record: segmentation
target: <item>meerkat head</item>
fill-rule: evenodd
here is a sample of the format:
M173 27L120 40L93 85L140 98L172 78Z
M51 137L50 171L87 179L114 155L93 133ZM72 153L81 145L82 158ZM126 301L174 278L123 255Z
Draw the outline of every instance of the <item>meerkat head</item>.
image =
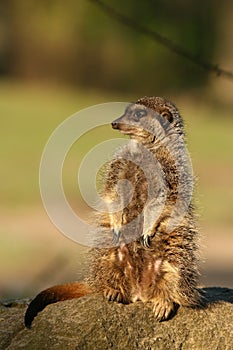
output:
M183 122L178 110L172 102L160 97L144 97L139 99L134 103L130 104L126 109L124 114L119 118L112 122L112 127L119 130L123 133L143 143L152 143L159 139L163 139L167 134L175 133L180 135L184 135Z

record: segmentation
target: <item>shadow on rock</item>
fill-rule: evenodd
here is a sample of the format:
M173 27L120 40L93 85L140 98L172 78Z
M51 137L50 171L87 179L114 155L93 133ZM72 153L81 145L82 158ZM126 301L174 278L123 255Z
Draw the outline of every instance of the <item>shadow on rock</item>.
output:
M205 287L207 288L203 288L200 290L203 298L203 303L204 307L207 307L209 304L221 302L227 302L232 304L233 302L233 289L226 288L220 287Z

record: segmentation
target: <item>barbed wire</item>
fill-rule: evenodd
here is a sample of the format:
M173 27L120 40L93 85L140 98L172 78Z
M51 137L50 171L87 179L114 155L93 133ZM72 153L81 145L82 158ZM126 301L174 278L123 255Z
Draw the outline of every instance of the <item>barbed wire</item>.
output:
M233 72L225 70L218 65L201 59L199 54L192 53L184 48L173 41L153 30L141 24L133 19L126 16L122 13L113 8L104 2L100 0L88 0L97 4L101 9L111 17L120 23L123 24L137 32L146 36L165 47L176 54L188 60L207 71L211 72L226 79L233 80Z

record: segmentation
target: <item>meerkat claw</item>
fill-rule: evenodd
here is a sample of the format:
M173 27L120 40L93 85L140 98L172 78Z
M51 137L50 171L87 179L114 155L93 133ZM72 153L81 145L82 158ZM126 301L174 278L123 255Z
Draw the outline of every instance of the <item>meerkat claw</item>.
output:
M150 236L145 234L143 234L141 238L142 245L147 248L151 247L150 246Z
M176 311L176 307L174 303L173 302L163 301L159 301L154 303L153 311L156 319L157 321L162 322L169 319L174 315Z
M119 243L119 240L121 235L121 231L119 230L120 231L115 231L115 229L113 229L111 230L112 234L112 240L113 244L115 244Z

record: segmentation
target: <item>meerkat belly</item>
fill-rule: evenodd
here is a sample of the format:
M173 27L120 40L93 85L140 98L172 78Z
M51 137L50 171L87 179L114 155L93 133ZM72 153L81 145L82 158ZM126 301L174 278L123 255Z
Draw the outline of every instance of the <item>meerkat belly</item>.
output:
M131 302L134 302L138 300L145 302L151 299L154 293L154 290L159 280L161 275L162 259L158 257L155 253L143 250L135 251L128 248L126 244L123 246L118 248L118 251L116 256L118 265L123 273L125 279L129 290Z

